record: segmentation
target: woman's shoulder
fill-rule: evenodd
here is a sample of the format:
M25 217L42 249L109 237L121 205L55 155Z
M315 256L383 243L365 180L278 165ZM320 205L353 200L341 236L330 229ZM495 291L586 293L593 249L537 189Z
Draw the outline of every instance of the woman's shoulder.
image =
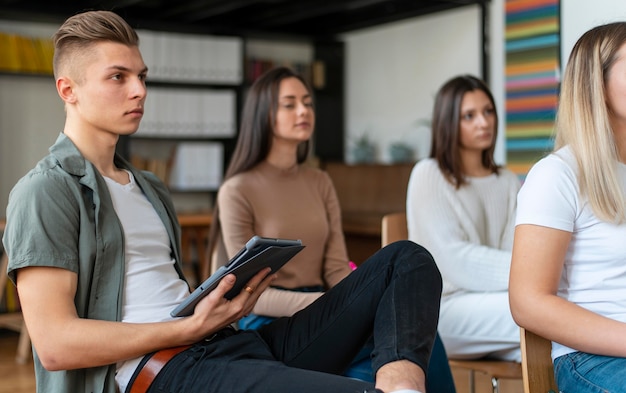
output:
M578 171L578 165L575 157L572 151L569 147L563 147L545 156L536 162L530 169L529 174L532 172L536 172L549 173L549 176L553 176L560 173L563 174L568 174L576 176Z
M545 157L541 161L549 163L551 165L564 167L568 167L572 170L577 171L578 166L576 158L573 151L569 146L565 146L550 154Z
M417 161L414 167L414 171L415 169L424 170L439 170L439 168L437 162L434 158L424 158Z
M411 172L411 179L415 180L426 181L438 181L445 180L436 160L433 158L426 158L417 162L413 168Z
M498 174L498 178L503 180L509 182L509 183L520 184L520 180L518 175L516 173L504 166L500 168L499 169Z
M232 176L224 180L223 181L220 187L220 188L224 188L235 187L239 184L243 183L245 178L246 178L247 172L243 172Z
M563 148L551 153L539 160L531 167L526 176L522 189L530 190L543 190L540 192L545 193L547 189L558 189L560 193L567 189L575 193L578 188L578 167L574 156L569 148Z
M306 184L312 185L316 189L320 190L323 192L334 192L336 188L332 179L328 172L321 168L306 165L301 167L301 172L302 176Z
M327 171L323 170L322 168L316 167L309 165L303 164L305 165L301 165L300 170L301 175L305 177L314 179L318 179L322 181L330 181L330 176Z
M244 172L239 173L228 178L223 181L219 188L219 193L224 194L241 193L245 191L248 187L250 183L254 178L253 171L249 170Z

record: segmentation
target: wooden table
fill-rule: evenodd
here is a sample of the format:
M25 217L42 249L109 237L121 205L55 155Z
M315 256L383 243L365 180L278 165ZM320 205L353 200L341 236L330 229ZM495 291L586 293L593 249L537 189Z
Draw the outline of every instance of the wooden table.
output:
M212 220L212 214L207 212L199 213L179 213L178 218L181 228L181 246L183 267L187 278L193 287L200 283L201 279L200 275L204 266L208 263L207 256L208 236L209 230Z
M207 250L208 233L212 220L212 214L208 212L201 212L197 213L182 213L177 216L181 227L181 247L183 263L187 277L192 285L196 285L200 277L200 272L202 268L207 262L206 254ZM0 237L4 231L6 223L6 219L0 219Z
M187 213L178 215L179 222L181 227L181 239L183 266L187 270L185 273L193 286L197 285L200 278L199 275L202 266L207 263L206 255L208 234L212 219L211 213ZM21 312L13 312L9 313L0 313L0 327L6 328L21 332L17 351L16 362L24 364L30 357L30 339L22 318ZM4 250L0 249L2 251L0 261L0 300L4 296L7 283L7 271L8 259ZM0 238L2 235L6 225L6 219L0 219ZM197 259L197 264L194 264L194 253Z
M382 217L386 214L404 211L406 207L406 197L408 182L414 163L390 164L362 164L352 165L339 162L325 162L323 168L331 178L335 187L341 208L343 229L349 257L358 265L374 253L380 249Z
M30 359L31 349L30 337L23 321L22 314L19 310L15 312L0 313L0 328L6 328L20 333L20 335L16 357L16 362L20 364L24 364ZM6 295L6 286L8 283L7 271L8 259L6 252L2 249L0 249L1 253L0 264L0 300ZM0 219L0 239L4 232L6 224L5 219Z

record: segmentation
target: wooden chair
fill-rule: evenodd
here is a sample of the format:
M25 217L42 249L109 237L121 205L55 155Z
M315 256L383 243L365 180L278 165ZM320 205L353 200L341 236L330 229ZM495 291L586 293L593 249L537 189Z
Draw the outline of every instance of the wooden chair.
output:
M450 359L449 362L451 368L457 368L464 369L469 371L469 393L475 393L476 389L475 384L475 379L476 373L486 374L490 379L493 393L499 393L499 383L501 379L522 379L522 371L520 363L511 361L495 360L464 360Z
M551 342L545 338L537 335L523 328L520 329L521 335L522 366L524 393L556 393L559 391L554 377L554 371L551 356Z
M22 312L8 312L6 313L0 313L0 328L4 328L18 332L20 332L16 357L16 362L20 364L24 364L29 361L31 353L31 347L30 338L22 317ZM8 257L5 251L0 249L2 256L0 260L0 300L5 295L5 291L8 278L7 275ZM4 231L5 221L1 220L0 223L0 237Z
M455 360L451 359L449 362L451 368L457 368L464 369L469 371L469 393L475 393L475 377L476 373L480 373L488 375L491 381L493 392L499 393L499 379L522 379L522 368L520 363L510 361L490 360ZM383 247L388 244L399 240L408 239L408 232L406 216L405 212L387 214L382 218L381 239L381 244Z
M408 239L408 231L405 211L396 213L391 213L384 215L382 219L381 236L381 246L383 247L395 241Z
M186 213L177 215L181 229L181 254L184 272L187 279L192 288L196 287L208 277L207 243L210 226L212 222L212 213ZM196 259L196 263L194 263L194 255Z

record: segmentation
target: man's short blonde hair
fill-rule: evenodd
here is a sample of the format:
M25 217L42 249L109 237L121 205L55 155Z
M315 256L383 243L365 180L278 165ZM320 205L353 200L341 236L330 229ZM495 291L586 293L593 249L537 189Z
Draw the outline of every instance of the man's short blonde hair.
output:
M106 41L119 43L129 46L138 46L139 40L137 33L123 18L111 11L87 11L68 18L53 36L54 48L53 66L55 78L59 77L59 72L67 72L69 67L78 66L83 63L79 60L84 57L90 46L97 42Z

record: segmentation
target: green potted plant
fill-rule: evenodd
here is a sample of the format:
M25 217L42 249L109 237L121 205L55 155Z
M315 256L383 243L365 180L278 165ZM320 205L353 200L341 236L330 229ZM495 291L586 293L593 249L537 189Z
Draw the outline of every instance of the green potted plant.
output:
M414 161L414 157L415 153L413 148L405 142L398 141L393 143L389 145L389 155L391 163L405 163Z
M352 159L354 163L373 163L375 160L375 146L367 134L364 134L358 138L357 138L351 150L352 155Z

